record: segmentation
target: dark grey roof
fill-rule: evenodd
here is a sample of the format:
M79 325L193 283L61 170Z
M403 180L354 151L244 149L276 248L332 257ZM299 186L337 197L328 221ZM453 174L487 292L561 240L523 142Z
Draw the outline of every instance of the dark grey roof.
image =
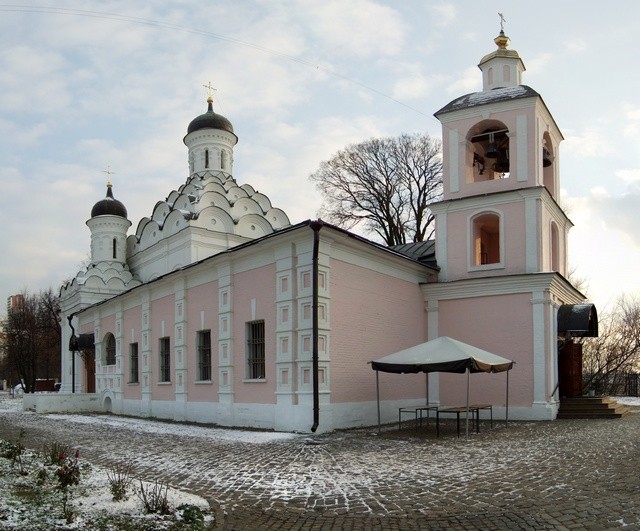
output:
M207 112L198 116L191 121L188 127L187 134L191 133L198 130L210 128L215 129L223 130L235 135L231 122L223 116L214 112L213 110L212 101L209 101Z
M598 319L596 307L590 303L584 304L563 304L558 310L557 324L559 334L565 333L569 333L574 337L598 337Z
M93 207L91 211L91 218L103 215L113 215L122 217L126 219L127 217L127 210L123 203L115 199L113 195L111 184L107 184L107 193L105 198L97 202Z
M392 246L389 248L407 257L433 267L437 267L435 257L435 240L426 240L428 241L414 242Z
M512 100L534 97L539 97L539 94L531 88L525 85L517 85L519 86L492 89L494 90L476 92L465 95L455 99L436 112L434 116L462 109L493 103Z

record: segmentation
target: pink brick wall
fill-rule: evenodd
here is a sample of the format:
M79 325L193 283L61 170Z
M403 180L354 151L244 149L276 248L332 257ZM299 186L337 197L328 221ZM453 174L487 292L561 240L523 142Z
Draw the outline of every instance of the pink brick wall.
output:
M376 400L375 372L367 362L426 341L426 316L423 299L417 279L411 282L355 266L332 258L330 277L331 306L330 311L331 333L330 348L331 362L330 366L332 398L332 403ZM381 400L425 397L425 375L396 375L380 373Z
M123 313L122 347L123 359L123 369L124 397L127 399L141 399L142 363L141 317L141 311L139 306L132 309L126 310ZM137 341L138 345L139 378L140 382L136 384L129 384L130 378L130 367L129 344ZM131 332L133 328L134 334L133 339Z
M233 334L235 339L233 348L234 354L234 400L238 403L263 403L272 404L276 402L276 374L275 370L276 348L276 296L275 265L271 264L249 271L236 274L233 279L233 305L234 313L232 327ZM245 331L246 323L253 320L251 299L256 299L256 305L255 320L265 320L265 338L266 382L256 382L246 381L246 364Z
M200 402L206 401L213 402L218 402L218 312L219 306L218 299L219 295L218 288L218 281L213 281L188 290L186 296L186 308L188 320L188 325L185 332L187 346L185 351L187 371L187 389L189 401ZM211 332L212 384L194 384L198 377L197 332L208 328ZM201 322L201 312L204 312L204 327Z
M517 362L509 376L509 400L511 406L531 406L533 398L533 343L531 294L520 294L471 298L460 300L447 300L439 302L439 336L448 336ZM490 403L499 406L505 405L506 373L489 374L480 373L471 375L470 398L472 402ZM463 405L466 399L466 375L440 373L440 390L441 402L445 405Z
M151 370L151 379L150 386L153 400L175 400L175 385L176 381L175 368L175 329L174 325L175 305L175 299L174 294L152 301L150 314L151 332L149 341L151 348L150 358ZM171 367L171 383L159 383L160 370L159 353L159 340L161 337L170 337ZM162 334L162 329L161 324L163 320L165 323L164 336Z

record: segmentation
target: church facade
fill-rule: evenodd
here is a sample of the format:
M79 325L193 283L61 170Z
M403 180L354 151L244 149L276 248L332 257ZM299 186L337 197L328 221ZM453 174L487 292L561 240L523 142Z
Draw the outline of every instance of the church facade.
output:
M124 205L116 199L109 183L106 197L94 205L88 224L91 234L91 264L60 290L64 329L61 394L79 401L90 395L94 408L120 414L291 431L325 431L377 423L376 380L369 361L441 336L449 336L517 362L510 376L509 418L554 419L559 405L558 338L570 331L558 327L558 309L584 302L584 297L567 279L567 236L572 224L559 205L559 145L563 137L539 93L521 83L525 65L502 31L495 41L497 48L480 61L484 89L453 100L436 113L443 131L443 199L431 207L436 219L436 240L390 249L316 219L294 224L261 193L233 178L233 149L238 139L230 122L210 107L189 124L184 142L188 149L189 177L137 225L136 233L126 236L131 225ZM381 420L394 421L399 406L425 403L425 376L380 374ZM429 374L428 394L431 403L460 405L467 387L459 375ZM496 417L505 414L504 375L473 375L473 401L493 404Z

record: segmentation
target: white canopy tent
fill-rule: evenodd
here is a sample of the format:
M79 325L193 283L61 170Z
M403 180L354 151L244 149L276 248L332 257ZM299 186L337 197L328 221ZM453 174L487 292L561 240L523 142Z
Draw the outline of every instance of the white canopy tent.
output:
M435 372L467 373L466 410L466 434L468 438L469 398L470 374L479 372L494 373L507 371L506 396L506 419L508 423L508 380L509 372L515 362L446 336L432 340L389 355L371 362L372 367L376 372L376 380L378 419L378 427L380 432L381 421L380 409L379 371L391 373L418 373L423 372L427 374L427 403L428 401L428 373Z

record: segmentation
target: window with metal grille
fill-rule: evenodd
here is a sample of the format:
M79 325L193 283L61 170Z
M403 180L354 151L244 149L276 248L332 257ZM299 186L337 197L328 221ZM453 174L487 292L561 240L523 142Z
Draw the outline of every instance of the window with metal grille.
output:
M159 382L170 382L171 378L170 377L171 373L170 366L170 337L165 337L159 339Z
M198 381L210 381L212 369L211 366L211 335L210 330L197 331L197 352L198 374Z
M247 353L247 379L261 379L265 378L265 333L264 320L259 320L246 323Z
M129 383L139 383L139 366L138 347L138 343L131 343L129 346L130 370L129 377Z
M116 365L116 342L115 338L113 334L109 333L106 338L106 350L105 365Z

